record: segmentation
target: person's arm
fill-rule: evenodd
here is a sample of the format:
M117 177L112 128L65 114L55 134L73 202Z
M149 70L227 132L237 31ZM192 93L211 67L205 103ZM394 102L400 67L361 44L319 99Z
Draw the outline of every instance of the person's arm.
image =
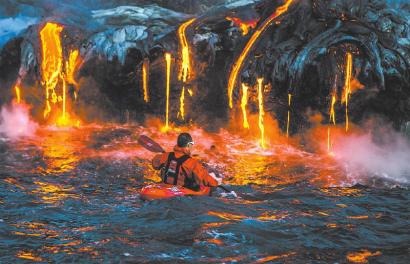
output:
M215 187L219 185L218 181L208 173L208 172L199 161L195 160L195 163L192 171L194 176L196 180L199 184L204 186Z
M155 170L159 170L164 166L166 161L168 157L167 153L161 153L163 154L159 154L155 155L153 159L152 160L152 165Z

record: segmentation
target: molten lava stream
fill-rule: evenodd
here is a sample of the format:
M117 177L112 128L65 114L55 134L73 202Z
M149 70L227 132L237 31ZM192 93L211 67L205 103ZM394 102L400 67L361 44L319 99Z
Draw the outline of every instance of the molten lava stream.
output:
M14 88L15 90L16 97L16 101L19 105L21 102L21 90L19 85L17 83Z
M289 6L294 0L287 0L283 5L278 7L274 13L265 20L257 30L256 30L247 43L244 49L233 66L230 75L228 82L228 87L229 107L233 109L233 101L232 96L234 88L236 83L237 77L244 61L247 56L255 43L259 37L273 21L275 19L282 14L287 11Z
M190 51L188 42L186 36L186 31L189 26L197 19L194 18L187 21L181 25L178 29L178 34L180 46L180 57L182 61L181 62L179 74L179 80L182 80L183 85L184 83L185 85L190 77L191 70L190 57ZM180 101L180 108L179 115L182 120L186 119L185 118L184 116L185 114L184 106L185 94L184 96L185 91L185 87L183 87L181 92Z
M190 20L189 20L181 25L178 29L179 42L181 47L180 55L182 60L179 74L179 78L184 84L189 79L189 75L191 71L190 58L190 54L189 45L186 36L186 30L196 19L194 18Z
M347 132L349 128L349 122L348 107L348 103L349 97L351 93L351 88L352 68L352 55L349 51L346 56L346 66L345 75L344 94L344 98L343 96L342 98L342 102L343 104L343 97L345 103L346 127L345 126L346 132Z
M332 94L331 105L329 115L329 120L327 142L327 147L329 154L331 151L331 130L331 123L333 123L333 125L336 125L335 116L335 112L334 107L336 102L336 98L335 93L333 96Z
M180 101L180 108L179 115L183 121L184 119L184 105L185 91L185 87L183 87L181 92Z
M143 86L144 100L145 102L149 102L149 98L148 83L148 73L149 69L148 60L145 59L142 66L142 78Z
M243 126L244 128L249 129L249 125L247 117L247 113L246 109L248 101L248 87L246 84L242 83L242 96L241 105L243 117Z
M164 129L167 131L169 128L169 106L170 88L170 83L171 65L171 58L172 58L170 53L165 53L166 69L166 121Z
M234 17L227 17L225 18L229 21L232 21L237 27L241 28L242 34L244 36L248 34L249 32L249 28L255 28L257 24L258 20L247 21L245 22L240 19L241 18Z
M260 144L261 148L265 149L265 144L264 131L265 133L264 126L264 122L263 120L265 112L264 114L263 94L263 78L259 78L257 79L258 85L258 94L259 112L259 120L260 138Z
M288 139L289 136L289 131L290 119L290 115L291 99L292 95L290 94L288 94L288 109L287 118L287 122L286 135Z
M58 83L62 71L63 63L63 56L60 35L63 29L63 27L57 24L48 22L43 28L40 32L40 37L42 49L42 60L41 64L42 76L43 84L45 85L46 93L46 108L44 111L44 118L48 117L52 109L50 103L50 93L51 91L52 99L53 104L57 103L57 97L55 92L55 88Z

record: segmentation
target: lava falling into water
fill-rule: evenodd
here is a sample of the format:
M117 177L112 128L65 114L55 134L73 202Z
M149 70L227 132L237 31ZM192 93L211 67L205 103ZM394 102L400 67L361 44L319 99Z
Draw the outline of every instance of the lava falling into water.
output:
M183 87L181 92L180 101L180 108L179 115L183 121L184 119L184 105L185 91L185 87Z
M145 58L142 67L142 78L143 86L144 100L145 102L149 102L149 98L148 83L148 76L149 66L147 58L146 60Z
M66 74L65 79L67 82L68 83L73 85L77 87L79 85L78 84L75 80L74 76L76 71L79 67L82 62L81 58L79 56L79 50L72 50L69 55L68 61L66 62L65 67L65 72Z
M17 83L14 88L15 90L16 97L16 101L19 105L21 102L21 89L19 85Z
M287 121L286 136L289 137L289 133L290 117L290 113L291 101L292 95L290 94L288 94L288 106Z
M347 132L349 128L349 122L348 107L348 103L349 97L351 93L351 88L352 68L352 54L349 52L348 51L346 58L346 64L345 77L344 92L344 96L342 96L342 104L344 98L345 108L346 124L345 128Z
M264 113L263 94L263 78L259 78L257 79L258 85L258 94L259 112L259 120L260 138L260 144L263 149L265 148L264 128Z
M189 44L186 37L186 30L195 20L195 18L189 20L184 23L178 28L178 32L180 47L180 56L182 60L181 63L179 74L179 80L181 80L184 86L186 84L190 76L191 71L190 56ZM185 112L184 107L185 92L185 88L183 85L180 98L180 107L179 116L180 116L183 121Z
M62 71L63 63L62 45L61 44L60 35L64 27L54 23L47 23L40 32L40 36L42 49L42 60L41 64L42 76L43 84L45 85L46 93L46 108L44 111L44 118L47 118L51 111L51 106L50 101L55 104L58 98L56 94L55 89Z
M332 95L331 104L329 115L329 121L327 143L328 152L331 152L331 135L330 126L332 122L334 126L335 124L336 126L335 114L334 105L335 107L336 100L336 96L334 95Z
M248 101L248 87L246 84L242 83L242 96L241 105L243 117L243 127L248 129L249 127L249 125L247 117L247 113L246 109Z
M294 0L287 0L283 5L278 7L275 12L264 21L261 25L253 34L247 43L244 49L233 66L230 75L228 82L228 87L229 107L232 108L233 106L233 101L232 96L239 72L245 59L248 55L253 46L260 36L273 21L275 19L282 14L287 11L289 6Z
M170 83L171 65L171 54L169 53L165 53L166 69L166 119L165 130L168 130L169 128L169 106L170 88Z

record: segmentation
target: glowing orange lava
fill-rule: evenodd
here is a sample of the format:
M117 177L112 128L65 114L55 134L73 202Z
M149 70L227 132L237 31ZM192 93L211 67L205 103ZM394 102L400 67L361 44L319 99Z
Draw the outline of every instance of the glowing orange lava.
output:
M336 125L335 114L334 106L336 102L336 96L334 95L332 95L330 111L329 112L329 123L332 123L334 124L332 125ZM328 129L328 137L327 144L328 152L330 152L331 148L331 137L330 124L329 124Z
M142 67L142 78L143 86L144 100L145 102L149 102L149 98L148 83L148 71L149 69L148 60L144 60Z
M260 144L261 148L265 149L265 144L264 131L265 133L264 124L264 114L263 93L263 78L259 78L257 79L258 85L258 93L259 113L259 120L260 138Z
M241 28L242 34L244 36L248 34L249 32L249 28L255 28L259 20L243 21L239 18L235 17L226 17L226 18L228 21L232 21L235 25L237 27Z
M178 32L180 47L180 56L182 60L181 62L179 74L179 80L182 80L183 84L187 83L188 80L190 76L191 70L190 54L189 45L186 36L186 30L196 19L194 18L189 20L184 23L178 28ZM184 119L184 113L185 115L184 104L185 97L184 95L185 91L185 87L183 87L181 92L180 101L180 107L179 116L180 116L183 121Z
M21 102L21 89L19 85L17 83L14 88L15 90L16 97L16 101L19 105Z
M352 69L352 55L349 51L346 56L346 64L345 77L344 92L344 96L341 97L344 98L345 108L346 123L345 128L347 132L349 128L348 103L349 97L351 93L351 89ZM342 102L343 104L343 100L342 98Z
M74 77L75 73L81 64L82 63L82 59L79 56L79 50L72 50L69 55L68 61L66 61L65 66L65 78L66 82L73 85L77 87L78 85Z
M286 136L289 137L289 133L290 117L290 113L291 101L292 95L290 94L288 94L288 108L287 119L287 123Z
M246 84L242 83L242 96L241 105L243 117L243 127L249 129L249 125L247 117L247 113L246 109L248 101L248 87Z
M165 53L166 69L166 123L164 129L167 130L169 129L169 105L170 87L170 83L171 65L171 58L172 58L170 53Z
M260 36L273 21L275 19L282 14L288 10L288 8L293 1L294 0L287 0L283 5L278 7L275 12L264 21L261 25L253 34L246 45L244 49L233 66L230 75L228 82L228 89L229 107L233 109L233 101L232 96L234 88L235 87L238 75L244 61L248 55L253 46Z
M45 85L46 93L46 108L44 112L44 119L48 116L51 111L51 107L50 100L51 99L53 103L57 103L57 96L55 90L55 88L58 83L60 75L62 71L63 63L63 58L61 41L60 37L63 27L57 24L48 22L43 28L40 32L40 36L42 47L42 60L41 64L42 76L43 84Z
M180 108L179 115L182 120L184 120L184 105L185 91L185 87L183 87L181 92L180 101Z
M186 36L185 32L189 25L191 25L195 20L195 18L193 18L184 23L178 28L178 32L180 47L181 47L180 54L182 60L179 74L179 78L184 84L189 79L191 70L189 45Z

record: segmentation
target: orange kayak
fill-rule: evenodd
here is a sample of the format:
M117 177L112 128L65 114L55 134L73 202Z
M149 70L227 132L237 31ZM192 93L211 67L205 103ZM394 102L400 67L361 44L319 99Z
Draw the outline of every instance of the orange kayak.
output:
M201 187L200 191L194 191L183 187L172 185L161 183L156 184L151 184L143 187L140 193L140 198L144 200L148 200L149 201L159 199L167 199L175 197L188 196L206 196L210 194L211 187Z

